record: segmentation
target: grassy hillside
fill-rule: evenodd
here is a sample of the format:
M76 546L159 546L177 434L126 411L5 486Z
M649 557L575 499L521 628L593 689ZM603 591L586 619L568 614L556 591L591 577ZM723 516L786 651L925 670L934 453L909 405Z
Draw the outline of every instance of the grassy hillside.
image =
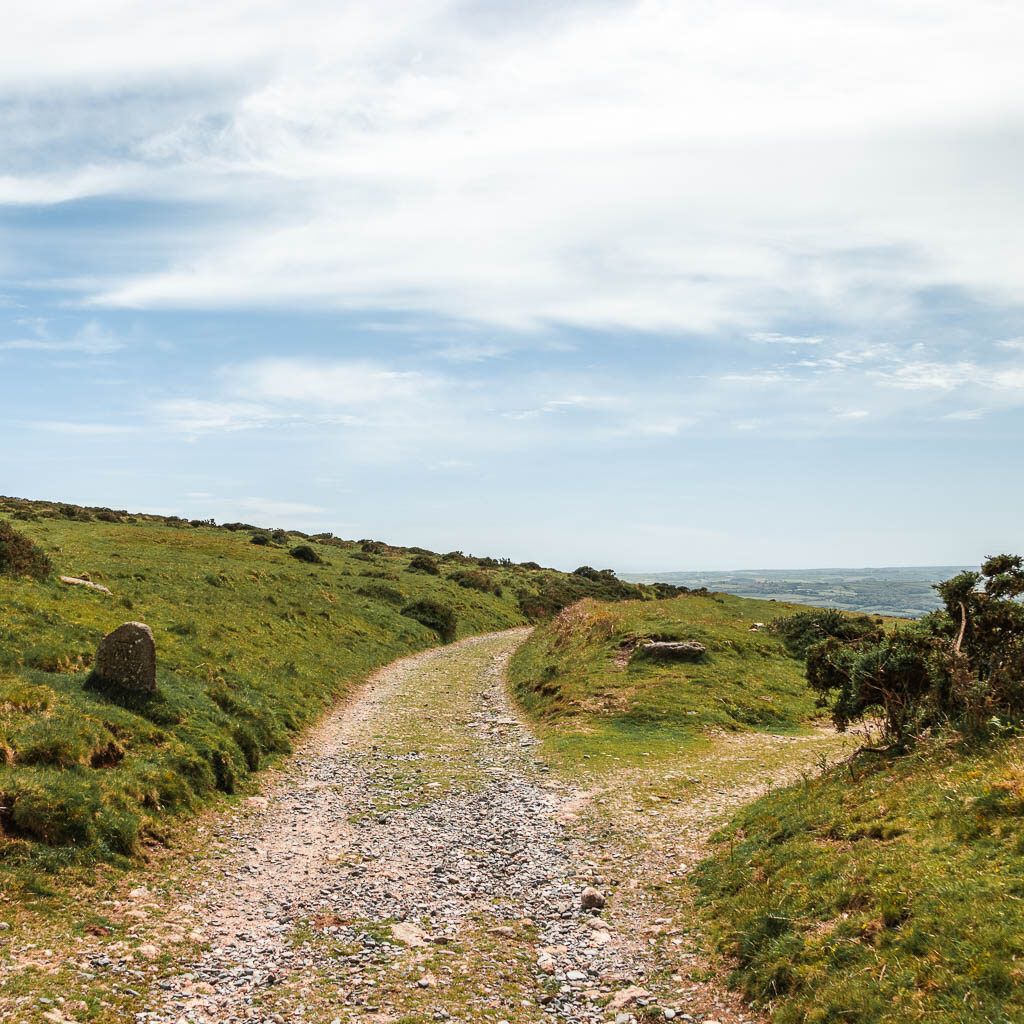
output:
M734 969L733 980L748 995L774 1008L777 1022L906 1021L1011 1023L1024 1016L1024 742L1008 739L971 754L949 747L925 748L908 757L886 760L869 754L816 780L767 796L744 810L718 838L720 851L697 874L707 923Z
M815 714L813 698L806 686L802 663L788 656L780 641L768 631L751 631L751 626L796 609L783 605L722 595L690 595L666 600L612 604L588 601L569 607L536 631L512 659L511 676L519 701L548 730L553 742L567 752L615 751L616 756L648 755L657 748L671 749L708 727L793 731ZM640 642L648 640L695 640L705 645L708 653L696 663L654 661L637 649Z
M645 592L603 575L596 579L454 553L444 556L382 544L264 531L238 523L228 526L0 498L0 519L36 542L53 563L53 571L36 580L10 567L0 575L0 862L57 865L99 857L130 855L144 836L159 836L163 813L191 809L216 790L230 792L268 757L288 749L289 738L379 665L447 638L508 628L587 593L636 596ZM97 643L109 630L130 619L151 625L157 644L159 693L147 702L115 700L86 688ZM60 583L57 575L86 576L113 593ZM289 553L301 545L310 549L305 562Z

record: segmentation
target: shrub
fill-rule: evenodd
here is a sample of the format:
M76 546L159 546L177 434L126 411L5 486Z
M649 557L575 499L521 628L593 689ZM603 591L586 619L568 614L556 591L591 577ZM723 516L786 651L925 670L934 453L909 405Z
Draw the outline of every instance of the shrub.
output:
M829 637L833 637L845 642L868 637L880 638L882 634L873 620L865 615L849 615L835 609L816 609L799 612L786 618L774 620L770 625L771 631L778 634L787 650L793 657L805 659L811 647Z
M323 559L308 545L298 545L289 551L290 556L300 561L313 564L323 564Z
M502 588L498 582L485 572L478 570L460 570L451 574L448 578L463 588L474 589L484 593L489 593L501 596Z
M821 706L831 706L834 721L841 730L872 712L882 715L887 740L897 749L904 749L927 730L952 726L973 737L1004 726L1000 718L1019 720L1024 713L1024 609L1019 600L1024 591L1024 558L1001 554L988 559L978 572L965 572L936 586L946 608L887 635L877 628L851 640L833 635L811 646L807 653L807 674L810 685L819 692Z
M421 572L436 576L440 576L440 569L437 563L433 559L426 555L417 555L410 561L409 570L412 571Z
M412 618L428 628L437 632L444 643L451 643L456 638L457 617L454 610L449 606L431 598L425 598L409 604L402 609L402 615Z
M271 540L268 535L261 533L256 533L251 538L249 543L260 546L267 546L271 544Z
M382 583L367 583L356 590L357 594L390 604L398 605L404 602L405 596L400 590Z
M26 576L40 580L45 579L52 570L52 565L46 553L29 538L15 530L7 522L0 522L0 573L15 576Z

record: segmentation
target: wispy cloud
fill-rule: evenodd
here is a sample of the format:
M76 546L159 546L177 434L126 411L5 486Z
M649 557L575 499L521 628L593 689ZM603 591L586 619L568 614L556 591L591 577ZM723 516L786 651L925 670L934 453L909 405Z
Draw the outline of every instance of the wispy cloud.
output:
M824 339L820 336L810 336L790 335L771 332L754 332L749 336L752 341L761 344L782 344L791 346L808 345L820 345Z
M79 353L90 356L102 356L111 354L124 348L124 342L98 323L94 321L88 323L68 338L53 338L43 335L35 337L25 337L0 341L0 351L18 351L56 353Z
M128 434L138 432L141 428L133 425L121 423L105 423L43 420L24 424L34 428L57 433L101 436L108 435Z

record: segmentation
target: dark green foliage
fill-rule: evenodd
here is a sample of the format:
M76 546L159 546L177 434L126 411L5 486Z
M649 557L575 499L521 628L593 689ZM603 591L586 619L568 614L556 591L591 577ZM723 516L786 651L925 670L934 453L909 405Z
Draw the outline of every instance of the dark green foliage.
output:
M881 638L882 631L874 620L867 616L850 615L834 609L816 609L799 612L789 617L773 620L770 629L779 635L790 654L801 659L806 658L811 647L832 636L844 642L858 640L865 637Z
M366 583L357 589L358 594L380 601L395 605L401 605L405 600L406 595L396 588L383 583Z
M466 569L457 571L449 575L449 579L461 586L468 589L474 589L484 593L491 593L501 597L503 592L500 583L491 575L483 571Z
M260 546L268 546L271 544L271 540L268 535L261 533L256 533L251 538L249 543Z
M1001 719L1018 720L1024 712L1024 608L1017 598L1024 592L1024 572L1020 556L1000 555L988 559L979 572L964 572L936 586L946 608L888 634L878 629L853 637L832 635L807 649L808 682L821 695L822 707L830 703L834 721L841 730L870 712L882 715L888 740L903 749L925 731L950 725L975 736L1005 726Z
M542 568L538 562L532 561L528 561L520 563L520 568L531 570L539 570Z
M310 545L299 545L289 550L289 555L297 560L312 564L323 564L323 560Z
M29 538L15 530L6 522L0 520L0 573L15 576L25 576L40 580L44 579L52 572L52 565L46 553Z
M434 559L427 555L420 554L415 556L409 563L409 567L410 571L421 572L436 576L440 576L440 569L437 563Z
M431 598L425 598L410 603L403 608L401 614L414 619L428 628L437 632L444 643L451 643L456 637L457 617L455 612L451 606Z

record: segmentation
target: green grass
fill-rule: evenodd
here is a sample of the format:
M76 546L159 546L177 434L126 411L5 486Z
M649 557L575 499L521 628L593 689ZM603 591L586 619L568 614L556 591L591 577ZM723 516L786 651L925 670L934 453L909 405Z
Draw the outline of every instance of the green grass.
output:
M1005 740L978 752L932 745L904 758L887 760L868 754L815 780L767 796L742 811L717 838L719 849L696 873L702 911L721 951L733 968L732 980L745 994L773 1009L776 1022L961 1022L1014 1022L1024 1019L1024 749L1021 740Z
M573 595L592 584L561 573L451 555L438 557L438 577L410 569L413 552L376 542L347 542L274 531L271 544L252 544L255 531L105 512L0 498L0 512L15 513L11 526L37 543L53 563L54 573L41 581L18 575L0 575L0 864L53 869L100 858L118 860L137 854L142 839L161 839L165 814L194 810L214 794L235 792L266 760L289 750L291 738L379 666L439 642L438 632L407 614L426 599L451 609L457 638L526 623L522 604L554 587ZM158 694L152 700L117 702L85 686L99 639L128 619L145 621L154 631L158 657ZM491 588L468 588L450 577L469 565L494 582ZM58 582L57 575L83 576L110 588L112 595ZM300 540L322 561L303 561L289 555Z
M513 657L509 672L518 700L541 727L552 747L571 759L587 754L611 754L625 758L671 751L709 729L797 732L815 715L814 700L806 685L802 663L788 656L780 641L768 631L751 631L751 625L797 610L790 606L723 595L692 595L665 600L614 604L586 601L569 607L535 632ZM693 663L655 661L634 650L645 639L700 641L708 650L702 661Z

